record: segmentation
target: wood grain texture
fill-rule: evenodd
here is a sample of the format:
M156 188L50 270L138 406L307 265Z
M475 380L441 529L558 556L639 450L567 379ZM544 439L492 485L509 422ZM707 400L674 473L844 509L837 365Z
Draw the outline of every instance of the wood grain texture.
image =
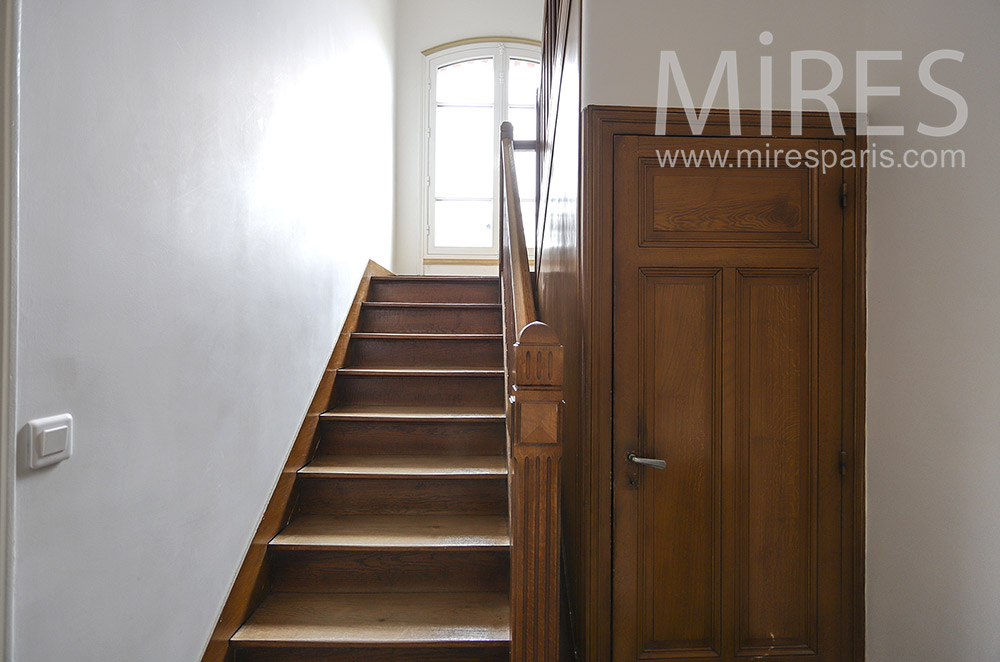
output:
M340 368L338 374L345 377L359 376L376 377L503 377L503 370L499 368L463 367L442 366L438 367L415 366L409 367L397 366L385 367L368 366L364 367Z
M399 662L506 662L509 658L508 647L492 645L487 647L474 646L457 648L453 647L435 647L405 648L382 646L376 648L322 647L296 648L286 649L260 646L241 649L237 652L236 662L384 662L389 659Z
M505 451L505 420L500 407L496 409L477 410L482 416L473 415L476 412L462 412L458 417L438 410L407 411L407 416L360 416L350 412L343 412L343 416L328 417L321 420L320 428L321 440L317 452L321 454L356 454L401 455L430 454L451 455L503 455ZM439 414L436 418L427 414Z
M344 645L391 645L438 644L465 646L481 643L506 645L510 640L508 599L505 593L413 593L353 594L276 593L267 598L232 641L237 647L248 647L262 644L291 642L299 646Z
M367 332L456 333L499 333L501 324L499 306L494 304L472 303L434 303L366 302L363 307L358 329Z
M610 272L613 261L613 159L615 142L623 136L653 136L657 114L654 108L590 106L583 113L580 207L579 220L565 214L560 234L545 231L550 247L542 249L540 282L542 318L556 325L566 346L568 365L580 365L580 401L571 397L574 376L567 378L567 426L580 426L579 434L566 437L579 439L580 450L569 455L567 485L580 486L564 506L572 554L580 562L574 573L576 627L583 660L596 662L610 659L612 628L607 616L611 598L611 534L612 487L604 478L611 475L611 359L613 295ZM848 462L843 488L843 634L852 644L853 660L864 659L864 485L864 340L865 170L859 169L847 172L849 204L843 216L843 342L837 344L845 367L843 444ZM804 113L803 139L830 138L829 120L825 113ZM710 113L704 136L729 136L728 115L724 112ZM682 110L670 109L666 134L677 137L691 137ZM845 149L861 149L865 142L854 134L854 116L842 116L848 134L841 139ZM790 114L774 113L774 135L790 137ZM742 111L745 135L750 136L760 120L756 111ZM580 333L563 332L574 327L576 311L564 302L579 295ZM676 266L705 266L679 262ZM563 266L556 269L556 255Z
M816 654L819 623L817 609L817 493L816 466L819 444L817 401L820 387L816 353L818 343L816 269L777 273L773 270L740 273L738 281L740 349L738 429L739 483L739 553L740 600L739 651L745 654ZM839 500L839 489L826 497Z
M393 275L387 270L370 260L360 281L357 291L320 382L293 444L281 475L247 551L202 658L202 662L222 662L231 658L229 640L263 597L267 578L266 556L267 544L287 522L291 514L293 504L292 499L296 472L307 463L315 445L317 428L320 414L328 409L333 391L336 372L344 364L351 335L357 328L361 312L362 302L366 299L371 279L376 276Z
M271 541L271 546L286 549L380 549L471 548L503 548L509 545L506 518L501 515L450 515L420 515L332 516L307 516L297 518Z
M509 542L502 545L483 547L461 546L360 548L356 550L342 548L308 549L274 547L272 551L271 588L278 592L342 592L365 593L398 592L406 593L507 592L509 588ZM502 518L505 528L507 518Z
M651 642L656 654L701 653L709 657L721 652L721 558L717 551L721 541L722 431L717 421L722 385L721 351L722 347L722 272L717 269L646 270L641 273L640 295L645 305L639 345L640 365L651 363L657 369L640 371L640 404L646 424L637 437L644 443L634 449L639 455L667 459L667 469L641 476L639 467L632 468L629 480L639 486L637 518L638 529L622 527L623 536L635 533L646 543L639 548L635 588L626 589L635 596L637 612L655 617L637 623L640 641Z
M423 366L456 368L467 367L502 368L503 360L499 334L454 334L450 335L432 334L385 334L369 333L354 335L346 365L387 366L411 366L415 356L419 356Z
M496 406L465 406L461 405L443 406L401 405L352 405L350 406L338 406L321 414L321 419L329 421L360 421L364 420L445 423L450 421L485 422L505 419L502 407Z
M386 402L386 394L391 392L393 402L398 406L415 405L426 407L438 406L443 407L487 407L503 401L504 381L502 372L481 370L477 371L444 370L432 371L395 371L340 369L335 389L335 397L339 407L362 406L367 404L379 406Z
M811 243L815 237L814 213L815 180L809 170L792 168L663 168L658 158L646 158L640 162L644 196L641 204L643 245L678 242L763 242L778 246L793 243ZM690 150L710 149L708 140L691 139L676 142L679 149ZM764 144L750 141L747 148L764 150Z
M488 456L396 455L325 455L315 457L312 462L300 469L299 474L315 474L329 476L391 478L433 477L438 478L488 478L508 475L505 457L497 455Z
M382 277L372 279L369 301L358 302L358 325L364 324L365 309L387 312L378 331L353 331L335 370L327 370L332 382L325 409L317 414L315 449L301 457L311 461L283 476L290 497L280 530L270 539L257 595L259 604L229 642L238 660L325 659L388 659L464 659L478 653L486 660L509 651L510 535L508 529L508 466L505 454L505 371L487 359L503 355L500 328L468 332L469 314L499 315L497 279ZM465 366L442 364L442 348L468 342ZM389 345L354 351L355 341L388 339ZM414 331L408 312L418 311L430 332ZM392 342L411 349L431 349L431 357L415 351L403 359Z
M721 516L712 512L708 522L696 522L697 509L684 514L696 526L714 523L721 532L710 551L713 559L721 559L721 578L713 587L714 605L703 607L700 617L719 626L722 635L702 652L730 661L743 656L788 655L831 662L843 660L841 630L842 483L837 470L841 446L842 369L838 352L820 352L819 347L839 347L842 330L843 213L839 197L844 173L834 168L821 176L811 172L817 203L807 224L818 229L813 243L762 247L751 238L742 243L665 246L642 242L644 163L658 151L681 150L687 138L637 136L618 139L615 144L615 220L614 469L615 511L614 660L695 653L699 642L683 642L674 650L656 635L676 625L655 600L667 588L649 585L663 554L653 549L661 539L669 550L686 543L681 534L696 535L698 530L640 516L670 508L668 495L647 496L645 481L660 482L647 468L638 470L624 459L636 444L648 446L650 428L661 415L686 419L691 407L673 407L672 397L649 399L634 386L647 383L648 375L674 372L673 350L635 352L646 345L640 331L657 306L641 293L651 273L709 267L719 272L723 326L721 358L723 392L711 420L701 420L702 433L728 429L717 452L723 457ZM682 454L694 431L681 429L656 440L656 450L668 459L680 455L683 471L692 465ZM803 140L769 139L775 147L803 149ZM698 327L699 313L677 310L681 323ZM719 150L732 149L744 139L716 138ZM720 189L731 171L713 173ZM643 589L654 591L648 600L635 600Z
M502 222L500 254L500 272L507 392L506 407L511 545L511 660L515 662L554 662L559 658L560 630L561 470L561 443L563 348L553 329L539 320L524 234L514 162L513 129L506 121L500 129Z
M367 300L374 302L418 302L486 303L497 304L499 300L499 283L496 277L427 276L401 277L397 276L390 278L373 278L370 295Z
M593 505L585 494L592 480L583 475L584 462L581 440L582 333L580 199L581 152L580 147L580 112L581 0L547 0L543 27L542 84L539 93L539 216L537 220L535 264L538 316L555 331L563 346L563 365L562 468L565 478L562 482L561 535L566 541L563 608L566 613L562 625L560 659L576 659L578 647L588 644L572 631L585 617L591 583L584 580L588 568L598 560L585 551L584 532L580 525ZM605 608L602 614L593 617L607 619Z
M298 514L501 514L507 511L507 476L453 477L443 480L437 477L351 478L331 478L307 473L302 475L298 487Z

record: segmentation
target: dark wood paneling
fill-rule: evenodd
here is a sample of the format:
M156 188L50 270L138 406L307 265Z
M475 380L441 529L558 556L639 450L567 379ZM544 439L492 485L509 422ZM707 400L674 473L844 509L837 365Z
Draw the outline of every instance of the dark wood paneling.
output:
M341 421L320 423L321 439L317 453L335 455L369 454L404 455L422 454L483 455L500 455L505 453L505 430L503 421L471 422L456 419L443 424L435 422L365 421Z
M841 364L837 353L819 353L819 346L837 346L840 342L842 245L841 170L835 169L821 177L809 170L804 181L815 181L815 203L803 208L812 216L803 225L818 228L816 244L771 246L766 253L751 239L664 247L643 242L645 184L644 163L657 151L684 149L688 139L623 137L616 140L615 183L614 453L615 473L615 660L665 659L696 654L699 642L685 641L671 648L656 641L646 625L659 623L662 613L653 601L634 600L645 590L654 595L677 588L650 584L673 575L648 572L646 559L663 558L660 549L703 543L699 529L736 517L736 542L725 524L709 554L722 559L721 606L686 600L692 616L723 625L716 645L699 649L728 661L744 655L806 655L831 662L840 661L840 483L839 479ZM729 284L730 294L721 298L722 317L735 318L735 329L721 345L722 370L715 383L738 384L737 390L724 392L710 419L692 417L689 404L635 389L656 374L693 371L692 365L676 366L673 346L679 344L695 360L700 354L684 341L644 332L651 317L670 328L702 329L701 317L696 310L672 308L670 322L659 316L660 302L648 296L649 274L676 269L675 264L700 264L713 269ZM719 491L734 494L718 513L689 508L680 512L688 527L648 515L672 508L679 496L651 491L662 475L629 465L623 458L631 451L679 462L681 471L699 469L682 451L701 435L717 436L728 408L735 410L736 443L714 447L723 465L737 468L724 474ZM652 447L648 441L660 417L685 419L686 428L665 428ZM743 177L737 170L714 169L715 186L722 192L731 177L740 190ZM744 139L717 138L717 149L731 150ZM771 138L779 149L802 142ZM684 377L670 374L665 381L683 383ZM828 395L818 408L820 391ZM817 148L815 141L797 148ZM639 486L638 512L634 487Z
M393 401L403 404L420 404L426 406L486 406L502 402L504 395L504 385L502 373L498 375L456 371L452 372L441 371L404 375L386 375L375 372L370 374L340 374L335 392L338 405L376 405L385 403L387 393L393 393Z
M743 242L754 241L808 241L812 240L813 192L811 172L805 169L771 168L765 170L746 168L719 169L675 168L661 168L658 159L644 158L641 163L643 184L642 190L650 192L643 203L643 244L691 240L705 242L724 240Z
M565 521L572 568L575 622L584 660L602 662L610 658L612 633L609 615L611 600L611 382L612 310L613 159L615 138L628 135L653 136L657 111L653 108L592 106L583 111L579 216L563 216L563 227L547 227L539 276L539 299L544 319L556 328L566 347L567 365L580 365L580 375L567 374L567 430L575 427L575 434L567 433ZM853 660L864 660L864 408L865 170L852 170L844 177L850 202L843 215L843 267L842 334L832 339L844 366L842 433L846 464L842 493L842 633L844 641L852 640ZM802 139L830 139L832 134L826 113L804 113ZM729 136L728 113L711 112L704 136ZM691 136L683 111L668 113L667 135ZM854 116L842 117L848 134L838 140L845 149L863 149L865 142L854 134ZM790 113L774 113L774 135L790 137ZM759 113L743 110L744 135L750 136L759 122ZM758 266L767 266L768 248L761 248Z
M361 316L357 330L367 332L424 333L485 334L496 334L501 332L500 306L493 304L443 304L387 302L366 302L362 309Z
M440 302L469 303L499 303L499 281L496 277L426 276L402 277L396 276L389 278L374 278L371 285L371 290L368 300L386 302Z
M738 560L740 611L738 653L750 655L808 654L817 652L817 496L816 463L819 452L817 411L818 383L816 352L818 346L816 270L792 271L779 275L768 269L753 273L739 272L738 283L740 345L736 353L742 363L737 369L740 378L737 420L738 429L739 483L737 503L740 533ZM839 491L825 496L839 500Z
M647 616L637 625L642 654L700 653L713 656L721 650L720 558L721 506L721 426L717 424L721 387L721 334L722 270L643 270L639 293L648 314L642 319L638 345L639 399L647 425L636 439L641 441L634 450L640 455L669 459L667 469L653 473L643 482L635 470L632 478L638 486L638 537L648 544L636 547L637 582L634 591L637 612ZM651 364L656 370L641 370Z
M355 334L348 353L347 366L413 366L416 357L420 357L421 365L428 366L457 367L465 366L481 368L503 366L502 346L493 335L449 336L391 334L377 334Z
M547 4L543 43L543 78L541 91L539 171L541 186L536 257L537 304L540 318L554 328L564 348L563 469L562 511L565 573L569 583L564 589L572 616L563 622L574 630L585 619L602 618L596 611L584 616L589 606L597 604L585 596L592 584L584 579L601 560L588 556L583 525L587 515L591 479L583 475L585 464L582 457L581 409L582 361L579 186L580 166L580 82L581 0L549 0ZM564 632L564 640L585 648L588 643ZM563 647L561 659L573 658L574 652Z
M426 479L422 478L339 478L315 477L304 473L300 482L299 511L306 514L340 515L367 514L504 514L507 510L507 476L473 478Z
M448 549L432 550L320 551L278 550L272 553L272 588L277 592L505 592L509 587L509 553L506 547L493 551L473 551Z

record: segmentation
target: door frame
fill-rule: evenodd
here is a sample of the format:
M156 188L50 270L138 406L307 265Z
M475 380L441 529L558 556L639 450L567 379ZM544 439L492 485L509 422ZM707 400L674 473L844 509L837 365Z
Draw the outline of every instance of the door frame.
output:
M612 658L612 519L614 510L612 486L613 280L613 177L615 137L628 135L655 136L656 107L589 106L583 110L581 176L581 253L583 326L582 351L583 388L581 394L581 475L590 477L585 486L586 521L581 522L586 548L575 551L581 556L585 585L575 588L587 601L579 618L580 644L587 662L602 662ZM842 488L843 592L842 633L853 662L863 662L865 653L865 472L866 204L867 176L865 168L854 168L845 174L848 198L844 219L843 338L844 394L852 394L843 401L844 441L848 467ZM830 137L833 133L829 116L823 112L802 113L802 137ZM729 136L729 110L711 110L702 136ZM866 138L857 134L854 114L842 114L845 147L859 152L867 147ZM682 108L668 111L666 135L693 136ZM772 136L791 137L792 114L788 111L772 112ZM760 111L740 110L743 136L759 136Z

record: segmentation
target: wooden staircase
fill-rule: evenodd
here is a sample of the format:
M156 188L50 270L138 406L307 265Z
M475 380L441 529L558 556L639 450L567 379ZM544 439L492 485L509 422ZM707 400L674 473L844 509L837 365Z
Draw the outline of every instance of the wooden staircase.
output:
M500 278L397 277L370 261L340 336L202 657L202 662L376 662L557 662L560 654L560 519L563 395L563 348L554 330L537 317L514 167L513 126L501 125L501 213Z
M497 278L382 277L373 277L342 363L334 378L330 408L319 415L314 454L296 474L286 524L269 542L259 605L229 641L234 662L337 660L341 662L508 661L510 654L510 550L506 448L504 358L499 282Z

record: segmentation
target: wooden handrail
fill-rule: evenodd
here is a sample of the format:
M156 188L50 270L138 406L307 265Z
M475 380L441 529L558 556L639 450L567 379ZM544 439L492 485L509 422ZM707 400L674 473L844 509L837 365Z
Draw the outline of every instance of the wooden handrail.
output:
M510 281L514 331L518 333L529 324L537 320L534 296L530 278L519 192L514 163L513 126L508 122L504 122L501 127L501 195L503 220L502 225L503 229L501 262L503 266L509 265L506 275Z
M506 405L511 551L511 662L557 662L559 648L561 441L563 398L563 349L554 331L538 318L526 247L514 161L513 126L505 121L500 130L501 162L501 226L500 273L504 327L505 370L508 399Z

